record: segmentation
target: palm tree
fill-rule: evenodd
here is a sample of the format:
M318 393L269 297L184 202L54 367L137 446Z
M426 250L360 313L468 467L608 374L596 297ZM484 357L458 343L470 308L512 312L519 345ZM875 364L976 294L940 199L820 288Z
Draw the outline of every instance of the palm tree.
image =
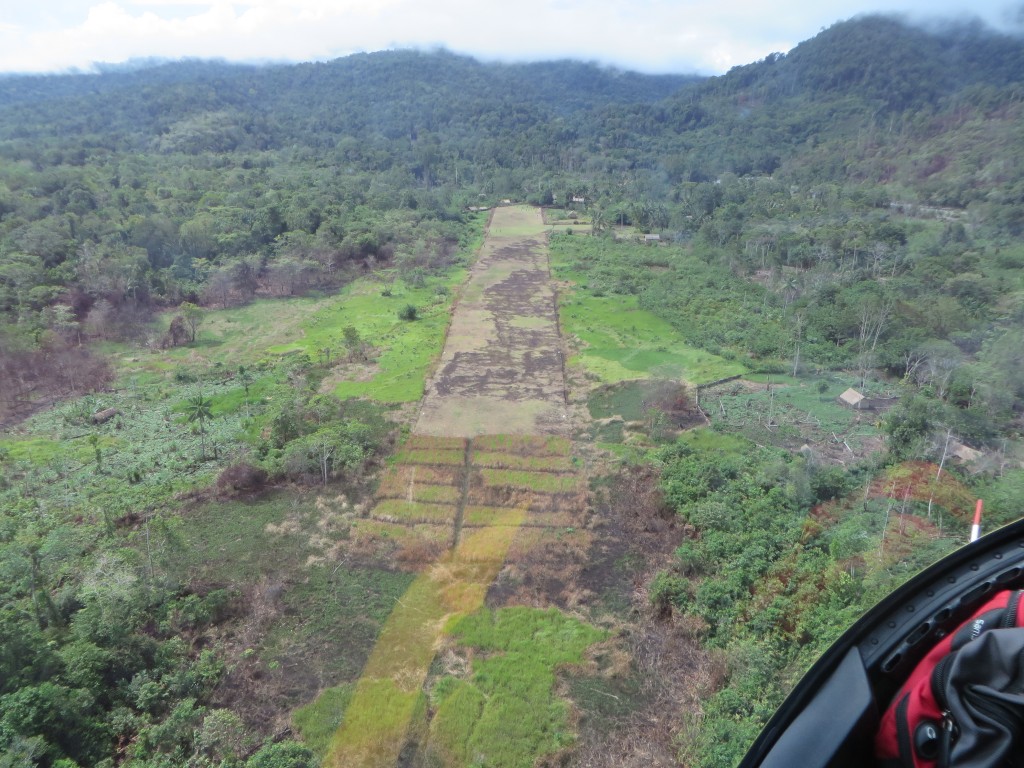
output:
M187 401L188 405L187 411L188 415L187 421L190 423L198 421L201 435L202 455L201 460L205 460L205 422L213 417L211 412L212 401L203 397L203 393L200 393Z
M245 395L246 415L246 419L248 422L250 418L249 403L249 389L250 385L253 381L253 375L243 366L239 366L238 371L238 377L244 388Z

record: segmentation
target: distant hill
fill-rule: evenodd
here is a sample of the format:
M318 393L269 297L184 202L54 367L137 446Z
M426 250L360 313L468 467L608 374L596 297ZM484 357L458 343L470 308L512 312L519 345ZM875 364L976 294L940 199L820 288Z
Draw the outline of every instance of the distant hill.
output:
M298 141L322 147L327 135L416 139L419 133L447 131L451 136L503 131L610 105L655 102L673 93L696 76L644 75L573 61L513 65L481 62L446 52L395 51L355 55L325 63L257 67L193 60L90 74L0 77L0 138L69 137L69 133L92 134L138 147L167 134L183 120L199 119L213 143L184 147L195 151L269 148Z
M800 184L845 181L892 185L930 205L963 207L980 201L1002 207L995 218L1019 228L1011 208L1024 193L1016 191L1024 152L1024 41L970 22L920 28L890 16L866 16L838 23L794 48L712 78L644 75L573 61L513 65L481 62L444 51L395 51L355 55L325 63L255 67L198 60L114 68L95 75L0 77L0 155L11 161L28 160L39 166L86 163L98 153L125 152L196 155L306 150L331 156L353 171L402 170L429 187L461 180L505 195L547 198L539 189L572 186L611 191L623 174L646 177L644 196L667 200L676 184L714 181L724 174L773 176Z
M834 25L785 54L776 54L716 77L689 84L661 103L626 106L611 114L593 131L611 153L660 172L669 183L714 180L724 173L764 175L775 174L803 183L846 180L898 185L916 191L926 203L961 206L987 197L993 185L1015 184L1024 170L1024 39L1001 34L977 24L964 23L924 29L887 16L866 16Z

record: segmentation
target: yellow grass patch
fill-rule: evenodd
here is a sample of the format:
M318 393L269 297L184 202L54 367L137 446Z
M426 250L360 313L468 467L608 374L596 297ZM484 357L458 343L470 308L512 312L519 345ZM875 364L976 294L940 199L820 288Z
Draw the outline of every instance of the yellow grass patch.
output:
M556 435L502 434L489 434L480 436L474 439L473 446L474 452L492 452L513 453L526 456L562 456L567 457L571 455L571 442L568 438Z
M532 471L567 472L572 470L572 458L568 456L554 455L543 455L539 456L474 450L472 456L471 462L473 466L491 468L525 470Z
M463 395L451 395L425 402L416 426L416 430L434 435L462 434L471 436L491 434L500 431L527 433L542 431L563 431L569 428L568 417L565 406L557 399L527 399L511 400L503 396Z
M500 569L517 530L513 522L524 518L522 511L509 510L504 518L508 526L477 531L465 537L458 547L417 578L399 601L384 626L347 709L343 723L334 737L323 765L333 768L380 768L396 764L410 733L423 726L423 697L421 689L443 635L444 626L455 617L473 612L482 605L488 588Z
M574 474L561 474L546 472L536 472L516 470L483 468L479 470L479 475L484 486L495 487L504 487L529 490L537 493L552 494L572 493L580 489L580 478Z

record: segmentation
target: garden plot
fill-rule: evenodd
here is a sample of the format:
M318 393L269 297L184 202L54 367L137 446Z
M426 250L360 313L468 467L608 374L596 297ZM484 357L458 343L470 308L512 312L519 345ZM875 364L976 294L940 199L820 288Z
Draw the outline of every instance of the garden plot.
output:
M701 406L713 424L722 426L755 442L768 443L794 452L809 447L820 460L842 464L862 459L878 450L881 444L881 421L886 409L852 409L839 402L839 394L855 383L852 378L833 376L819 379L772 376L759 381L744 378L701 390L700 396Z

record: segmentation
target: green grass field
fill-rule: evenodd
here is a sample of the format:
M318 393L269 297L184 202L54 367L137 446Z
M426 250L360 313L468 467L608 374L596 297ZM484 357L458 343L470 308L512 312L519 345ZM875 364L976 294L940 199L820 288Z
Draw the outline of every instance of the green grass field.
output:
M465 450L454 450L442 448L438 449L414 449L404 449L396 455L396 462L407 464L416 464L450 466L454 467L461 466L465 463Z
M332 305L320 309L300 325L301 335L287 343L269 347L268 352L280 355L301 352L314 359L328 349L336 356L345 354L343 332L346 327L354 327L363 341L376 349L373 374L365 380L340 380L332 390L339 397L367 397L383 403L415 402L421 398L429 368L440 354L449 320L450 290L465 280L466 269L453 270L443 279L432 280L422 287L412 287L399 282L387 284L368 279L357 281L346 288ZM399 312L408 305L416 306L420 316L414 321L399 320ZM386 287L392 295L382 295Z
M331 739L341 723L354 690L354 683L324 689L316 699L308 704L297 709L292 714L292 724L303 742L321 759L327 752Z
M575 289L561 295L559 313L563 333L579 340L579 353L569 362L580 367L603 384L650 377L682 380L692 384L701 384L745 373L743 365L687 343L683 336L668 320L640 307L637 298L643 287L658 279L652 270L669 271L679 257L679 249L646 246L600 238L572 238L558 237L551 244L551 269L556 278L574 285Z
M332 379L333 392L341 398L363 396L385 403L414 402L421 397L429 368L440 353L448 323L452 289L465 281L466 269L452 269L444 278L431 278L422 287L412 287L397 280L385 282L375 277L354 281L334 296L317 298L261 299L242 307L207 310L194 344L145 353L126 345L107 344L103 349L115 359L121 382L139 387L155 387L179 370L191 368L202 372L224 367L231 372L239 366L270 368L296 354L328 364L343 360L348 351L344 342L344 328L353 326L363 342L373 348L373 362L357 379ZM418 320L401 320L398 313L410 303L418 309ZM162 317L156 331L170 320L169 312Z
M461 437L452 437L421 435L410 435L404 446L408 450L431 450L436 449L458 451L464 451L468 442L467 438Z
M602 419L618 416L627 421L638 421L649 417L650 408L665 408L680 392L680 387L676 382L654 379L643 379L606 386L594 391L588 399L588 408L593 418Z
M506 519L509 515L509 509L504 507L474 506L468 505L464 508L463 517L463 526L478 527L496 525L506 525Z
M435 714L431 723L428 755L432 751L449 765L512 768L535 765L537 760L573 743L574 736L569 717L569 703L556 694L556 671L562 665L582 662L585 649L607 637L604 632L552 609L544 611L523 607L509 607L497 611L483 610L459 620L449 628L455 643L474 650L471 674L466 678L443 677L431 688Z
M418 502L432 503L455 504L460 500L461 492L457 486L445 485L432 485L417 483L401 497L407 498L411 495L412 500Z
M415 501L411 502L401 499L384 499L377 503L371 513L374 518L389 521L408 521L422 523L451 523L455 520L457 508L454 504L427 503Z
M85 465L94 461L96 448L85 439L88 435L82 429L82 434L72 437L53 439L41 436L0 438L0 456L13 462L25 462L39 467L54 461L64 461ZM97 447L103 452L107 453L118 448L124 442L111 435L104 435L98 439Z
M684 380L695 385L745 373L744 366L686 344L670 324L648 311L638 308L636 296L618 295L597 297L578 291L563 298L559 310L563 332L582 341L581 351L568 362L581 366L604 383L652 377Z

